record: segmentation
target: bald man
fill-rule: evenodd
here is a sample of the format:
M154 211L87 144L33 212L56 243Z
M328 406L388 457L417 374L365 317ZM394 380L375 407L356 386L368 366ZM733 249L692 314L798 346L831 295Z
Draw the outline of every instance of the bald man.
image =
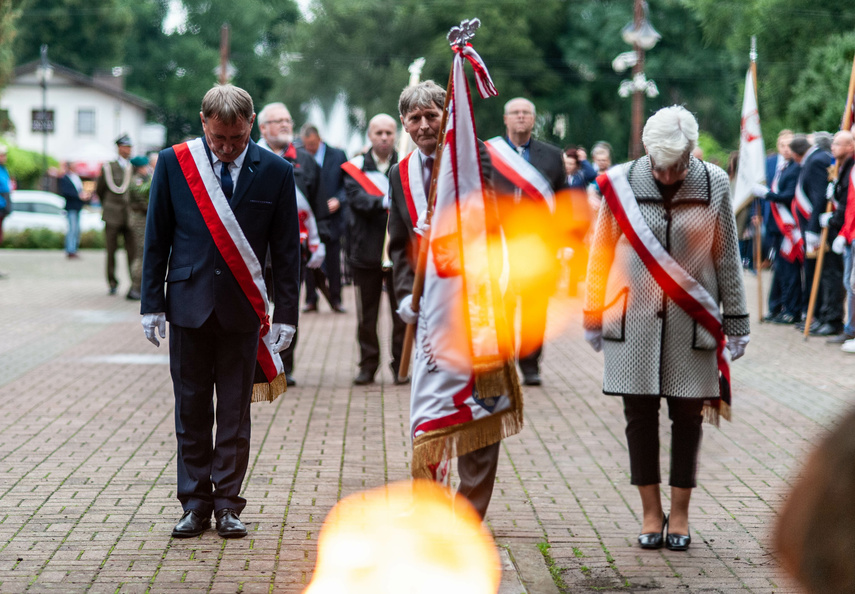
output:
M821 215L820 222L828 221L828 239L833 238L831 253L827 254L826 258L831 257L831 266L824 265L821 280L824 293L824 310L831 309L829 315L838 315L834 308L842 309L842 303L844 299L843 290L846 291L847 310L845 323L841 333L828 339L829 343L842 344L849 340L855 339L855 290L852 283L852 243L855 238L855 205L849 202L853 156L855 152L855 141L850 131L840 131L834 135L830 151L838 164L838 173L834 188L833 199L838 207L832 215ZM832 300L836 300L834 305L828 305ZM842 258L842 270L838 264Z
M346 196L351 209L349 224L351 246L349 259L356 291L358 324L357 335L360 348L359 371L353 382L357 385L372 384L379 365L380 351L377 330L377 322L384 284L392 315L392 376L395 384L406 383L406 378L398 379L398 371L406 326L396 312L397 307L390 259L384 252L388 214L388 176L392 165L397 163L397 154L394 148L396 139L397 123L389 114L377 114L370 120L367 135L372 148L367 153L356 157L342 166Z

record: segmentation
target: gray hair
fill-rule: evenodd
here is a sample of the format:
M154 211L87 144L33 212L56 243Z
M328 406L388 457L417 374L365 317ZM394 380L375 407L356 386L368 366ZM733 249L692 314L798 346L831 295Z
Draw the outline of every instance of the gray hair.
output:
M528 99L524 97L516 97L506 102L503 109L503 114L507 115L509 111L509 107L512 102L517 101L522 101L526 103L530 106L532 112L532 116L536 116L536 108L533 102Z
M300 137L315 136L320 136L318 128L314 125L310 123L304 123L300 130Z
M694 149L697 143L698 135L698 124L693 114L681 106L674 105L661 109L648 119L643 129L642 140L646 150L657 167L671 167L688 156Z
M259 126L267 123L267 119L270 113L273 109L280 108L286 110L290 115L290 112L283 102L274 102L265 105L259 113L257 118Z
M203 98L201 108L202 114L206 121L214 117L227 125L234 125L240 118L250 122L254 113L253 101L247 91L227 83L226 85L218 85L209 90Z
M826 131L818 131L813 133L815 144L821 149L825 151L830 151L833 138L832 134Z
M417 108L423 108L436 107L441 110L444 108L444 104L446 93L444 89L431 80L426 80L414 86L408 86L402 92L399 99L399 113L402 117Z

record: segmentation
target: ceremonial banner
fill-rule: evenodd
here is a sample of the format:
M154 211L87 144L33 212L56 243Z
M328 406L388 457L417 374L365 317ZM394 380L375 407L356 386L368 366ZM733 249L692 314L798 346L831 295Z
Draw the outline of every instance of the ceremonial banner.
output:
M715 298L675 260L659 241L644 219L634 194L622 167L618 164L599 176L596 181L621 230L648 270L667 296L716 339L717 347L716 352L717 364L720 375L720 398L705 401L704 412L705 419L717 425L719 415L730 421L731 398L729 365L724 355L726 342L719 305Z
M259 318L260 328L257 364L266 381L254 383L252 401L273 401L287 390L281 357L272 351L273 337L269 331L268 302L262 267L244 234L224 194L210 163L201 138L173 146L181 169L217 248Z
M465 56L455 47L450 104L437 184L436 205L431 221L426 274L418 322L411 399L411 428L413 439L413 477L446 480L449 460L497 442L520 431L523 423L521 394L512 356L496 268L501 269L501 243L494 203L484 197L479 152L463 59L473 60L471 45ZM398 168L414 173L405 161Z
M744 96L741 118L741 132L737 176L733 198L734 212L739 212L753 201L752 187L756 184L761 184L765 182L765 169L766 155L760 125L757 99L755 95L755 86L751 70L749 69L746 76Z

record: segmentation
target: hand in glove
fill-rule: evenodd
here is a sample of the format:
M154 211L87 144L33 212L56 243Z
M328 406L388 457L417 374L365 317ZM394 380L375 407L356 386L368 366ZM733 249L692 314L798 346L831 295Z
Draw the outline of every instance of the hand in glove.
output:
M382 201L382 207L387 210L391 208L392 201L391 196L392 195L388 192L383 196Z
M769 188L763 184L757 183L752 186L752 194L756 197L760 198L764 198L769 192Z
M805 248L807 253L815 252L818 248L820 243L820 238L819 234L810 231L806 231L804 236L805 240Z
M272 349L274 353L279 353L287 348L291 343L296 332L296 327L292 325L280 323L273 323L270 330L273 340Z
M159 347L160 343L156 336L155 331L159 332L161 338L165 340L166 334L166 322L165 313L161 312L162 313L154 313L144 314L141 322L147 339L156 346Z
M750 340L750 335L745 335L741 336L731 336L727 337L727 348L730 352L731 356L731 361L734 361L744 355L746 346Z
M323 243L320 243L312 254L307 263L307 267L311 269L315 269L320 268L324 261L326 253L325 246Z
M838 235L832 243L831 250L835 253L841 255L844 253L845 248L847 244L846 240L844 236Z
M603 343L602 330L587 330L587 328L584 332L584 338L591 346L596 352L600 352L603 347Z
M830 212L826 212L828 213L823 213L819 214L818 218L819 224L821 228L826 228L828 225L830 220L834 213Z
M407 324L414 324L418 319L418 314L412 310L412 294L405 296L400 302L396 312L401 319Z
M430 224L426 222L427 209L420 214L417 222L414 231L418 236L424 237L428 235L430 228Z

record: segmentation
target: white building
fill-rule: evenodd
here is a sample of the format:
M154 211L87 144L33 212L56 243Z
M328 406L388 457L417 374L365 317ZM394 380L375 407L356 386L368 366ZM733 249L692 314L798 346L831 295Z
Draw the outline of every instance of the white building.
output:
M134 142L134 153L139 154L162 148L165 141L165 128L158 124L146 124L147 114L156 107L152 102L124 91L121 77L105 76L90 77L50 61L46 85L43 89L41 62L37 60L17 67L13 79L0 96L0 109L5 110L14 127L11 140L22 148L38 152L46 151L48 155L58 160L80 162L86 170L97 169L99 163L116 157L115 141L121 134L128 134ZM43 104L46 108L46 117L42 116ZM42 131L46 124L48 133Z

